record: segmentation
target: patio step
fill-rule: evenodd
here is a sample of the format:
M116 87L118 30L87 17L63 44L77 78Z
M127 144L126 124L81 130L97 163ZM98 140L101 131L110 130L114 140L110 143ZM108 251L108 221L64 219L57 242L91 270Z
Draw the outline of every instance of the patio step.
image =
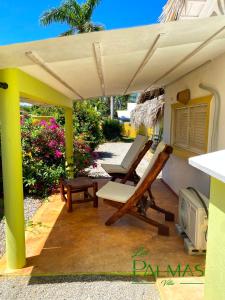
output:
M160 294L160 299L163 300L188 300L192 299L197 300L203 300L204 296L204 277L184 277L180 278L158 278L156 284Z

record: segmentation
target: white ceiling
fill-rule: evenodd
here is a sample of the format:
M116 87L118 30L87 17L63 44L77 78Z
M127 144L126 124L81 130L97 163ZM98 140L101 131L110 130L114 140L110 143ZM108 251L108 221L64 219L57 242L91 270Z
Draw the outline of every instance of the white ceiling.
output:
M105 95L118 95L144 90L158 86L164 86L188 72L225 52L225 16L219 16L205 19L185 20L180 21L119 30L97 32L25 43L9 45L0 47L0 69L11 67L16 67L46 83L72 99L87 98ZM35 62L26 55L26 51L30 51L39 58L46 68ZM93 43L99 43L100 47L95 56Z

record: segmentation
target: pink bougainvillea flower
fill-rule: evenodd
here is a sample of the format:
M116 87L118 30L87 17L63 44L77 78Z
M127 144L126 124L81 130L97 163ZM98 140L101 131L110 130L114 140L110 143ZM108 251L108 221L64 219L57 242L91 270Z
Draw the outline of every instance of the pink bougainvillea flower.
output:
M50 120L50 123L55 124L56 124L56 122L55 118L50 118L49 122Z
M39 124L42 126L46 126L47 124L48 123L44 120L41 120Z
M88 145L84 145L84 150L87 152L91 152L91 149Z
M50 129L54 131L55 130L59 127L57 124L53 124L49 126Z
M55 152L55 157L58 158L62 157L63 153L61 151L57 150Z
M25 119L23 115L21 115L20 118L20 124L23 125L24 125L24 119Z
M57 141L53 140L51 140L48 144L49 147L52 148L56 147L57 145Z

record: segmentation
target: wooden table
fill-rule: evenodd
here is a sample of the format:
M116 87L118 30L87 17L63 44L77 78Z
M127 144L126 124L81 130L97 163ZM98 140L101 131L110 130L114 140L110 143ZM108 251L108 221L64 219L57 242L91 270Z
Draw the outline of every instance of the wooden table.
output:
M60 189L61 197L62 201L65 201L67 206L67 211L70 212L72 211L72 204L75 203L81 203L93 201L93 206L97 208L98 206L98 198L96 195L97 189L98 191L98 186L97 182L87 177L77 177L79 178L71 179L61 179L60 182ZM81 192L85 193L84 194L84 198L79 200L73 200L72 198L72 194L80 193ZM88 191L89 187L93 189L93 195L91 195Z

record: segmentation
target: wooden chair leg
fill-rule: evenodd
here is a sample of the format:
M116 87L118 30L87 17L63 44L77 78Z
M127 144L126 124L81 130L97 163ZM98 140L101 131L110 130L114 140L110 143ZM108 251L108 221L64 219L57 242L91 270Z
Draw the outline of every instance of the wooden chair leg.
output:
M105 225L110 226L112 225L122 217L123 215L128 214L129 214L141 220L158 228L158 234L161 235L165 236L169 236L169 227L154 220L145 216L140 215L138 212L131 209L123 210L123 205L120 203L114 202L109 200L105 200L103 201L112 206L119 209L106 221Z
M84 192L84 199L88 199L89 196L88 189L85 189Z
M161 224L149 218L142 216L139 214L135 212L131 211L123 212L120 210L119 210L113 214L106 222L105 225L110 226L112 225L122 217L126 213L131 215L141 220L158 228L158 234L161 235L165 236L169 236L169 227L163 224Z
M67 203L66 201L67 206L67 210L68 212L72 212L72 195L70 186L68 186L67 189Z
M161 235L165 236L169 236L169 227L154 220L150 218L140 215L139 213L132 210L129 210L128 213L129 214L141 220L158 228L158 234Z
M148 188L148 192L150 199L154 201L154 197L152 193L151 188Z
M155 210L164 214L165 216L165 220L167 221L174 222L175 218L174 214L166 210L161 208L154 203L150 205L150 207Z
M65 196L65 192L64 187L63 180L64 179L60 178L60 189L61 201L65 202L66 200Z
M122 211L122 207L121 209L117 210L105 223L106 226L110 226L114 224L116 222L123 216L128 212L126 211Z
M99 183L95 182L93 184L93 195L94 199L93 206L96 208L98 208L98 198L96 194L98 190L98 184Z
M154 196L152 195L151 188L148 189L149 196L151 200L151 203L150 208L154 209L155 210L164 214L165 216L165 220L168 221L174 222L175 218L174 214L156 205L155 201L154 200Z

